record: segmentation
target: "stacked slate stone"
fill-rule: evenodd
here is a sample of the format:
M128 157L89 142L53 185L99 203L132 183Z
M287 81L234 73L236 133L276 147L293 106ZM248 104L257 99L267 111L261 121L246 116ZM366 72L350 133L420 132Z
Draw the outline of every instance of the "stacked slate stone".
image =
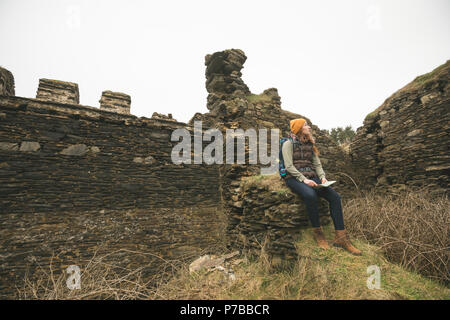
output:
M206 88L209 94L207 98L207 108L215 115L222 118L240 114L246 107L246 101L245 96L250 93L249 89L241 78L242 75L240 71L243 67L243 65L247 58L242 50L236 49L233 49L209 54L205 58L206 72L205 70L206 82Z
M170 121L176 121L172 116L172 114L170 113L167 115L161 114L163 113L154 112L151 118L154 119Z
M226 129L279 129L280 137L285 136L290 132L289 121L296 118L304 118L311 122L307 117L281 109L281 100L276 88L271 88L258 95L250 93L242 79L228 78L232 70L236 71L241 69L245 59L244 53L240 50L232 49L206 56L207 72L208 108L210 112L204 114L196 113L189 123L192 127L194 121L202 121L204 127L218 128L225 138ZM250 239L252 232L259 237L270 229L270 237L277 237L283 228L273 224L262 224L254 223L265 230L260 232L257 228L253 229L247 227L247 222L242 217L254 218L248 213L252 210L259 211L258 207L253 208L249 203L244 206L239 198L238 184L243 177L260 174L260 165L254 165L248 164L249 150L247 142L245 156L246 164L225 164L221 166L221 189L224 209L228 219L228 226L227 233L229 237L228 241L231 247L237 247L246 246L243 241L242 234L249 234L245 237ZM353 196L355 192L355 187L350 177L359 182L350 165L350 158L340 147L335 144L327 134L316 126L312 125L313 132L320 154L320 158L328 180L335 180L339 181L333 187L345 198ZM267 200L269 205L277 206L276 198L272 193L267 193ZM268 134L268 150L271 150L270 130ZM306 216L306 212L302 206L299 210ZM291 238L283 242L292 243ZM248 208L244 216L244 207ZM229 82L222 80L229 79ZM292 199L296 198L291 194ZM275 203L271 204L272 199Z
M11 96L15 96L15 93L14 78L12 74L9 70L0 67L0 95Z
M281 99L276 88L270 88L263 91L263 95L270 97L272 103L276 106L280 108L281 108Z
M44 79L40 79L36 97L37 99L55 102L62 103L79 104L79 91L77 83L66 82L57 80Z
M392 95L378 108L367 116L362 127L358 128L356 136L350 147L350 151L354 165L361 171L360 175L365 175L368 186L377 186L403 189L407 186L427 186L433 188L437 193L448 192L450 167L448 159L448 151L450 147L448 136L450 128L450 115L448 111L450 106L450 61L429 73L418 77L412 82Z
M379 152L383 149L381 128L379 124L379 115L371 115L366 117L363 123L363 127L358 128L355 137L350 145L350 153L352 157L352 162L359 175L364 175L366 178L365 189L375 186L377 182L377 178L382 174L383 169L379 160Z
M250 93L249 89L241 78L242 75L240 71L242 69L243 65L247 58L242 50L236 49L233 49L220 52L217 52L211 55L209 53L205 58L205 65L207 66L205 74L207 79L206 82L206 88L209 93L216 93L223 92L221 93L240 95Z
M118 92L107 91L103 91L100 101L100 109L108 111L115 112L123 114L130 114L131 97L126 94Z
M255 254L260 254L262 250L269 256L273 264L278 265L280 261L293 260L297 258L295 243L299 238L299 229L310 227L305 205L299 196L293 193L281 182L276 175L254 176L245 178L230 184L233 188L232 195L233 202L231 206L230 221L235 222L233 227L230 223L228 231L231 247L246 251ZM319 199L319 210L322 224L330 223L328 204L325 200Z

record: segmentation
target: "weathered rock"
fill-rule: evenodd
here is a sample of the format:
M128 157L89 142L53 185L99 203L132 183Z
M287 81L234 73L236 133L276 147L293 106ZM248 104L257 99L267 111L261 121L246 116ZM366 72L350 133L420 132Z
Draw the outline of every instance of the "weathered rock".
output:
M235 280L235 276L232 270L231 266L232 265L237 265L239 263L231 263L231 265L228 262L225 268L224 263L228 260L238 255L240 251L237 251L218 257L207 255L202 256L192 262L189 266L189 273L197 272L203 269L207 272L212 272L210 271L218 270L224 273L228 276L230 280Z
M14 76L12 74L9 70L0 67L0 95L11 96L15 96Z
M90 149L91 152L94 153L98 153L100 152L100 148L96 146L91 146Z
M79 93L78 84L74 83L48 79L39 79L39 86L37 92L36 98L42 100L57 102L62 103L79 104Z
M133 160L133 162L141 164L148 164L146 165L156 164L157 162L157 161L154 157L150 156L144 158L140 157L135 157Z
M154 158L155 157L149 156L145 158L144 157L143 163L146 164L154 164L158 161Z
M177 120L173 118L171 113L170 112L167 116L161 113L155 112L152 115L152 119L161 119L169 121L175 121Z
M78 144L67 147L60 152L60 153L64 155L73 156L81 156L87 153L89 150L87 146L83 144Z
M211 265L211 259L210 255L204 255L194 261L189 265L189 269L190 273L198 271L202 269L202 268L214 266L214 264Z
M131 98L129 95L123 93L117 92L107 91L103 91L100 101L100 109L125 114L130 114Z
M22 141L19 151L30 152L34 152L40 149L40 144L37 142L32 142L24 141L23 143Z
M9 151L17 151L19 148L18 143L14 143L0 142L0 150Z
M205 64L207 67L205 72L206 78L206 88L209 94L207 100L207 108L217 114L229 113L237 115L245 102L245 99L241 101L250 92L247 86L241 78L241 70L247 58L242 50L235 49L226 50L205 56Z

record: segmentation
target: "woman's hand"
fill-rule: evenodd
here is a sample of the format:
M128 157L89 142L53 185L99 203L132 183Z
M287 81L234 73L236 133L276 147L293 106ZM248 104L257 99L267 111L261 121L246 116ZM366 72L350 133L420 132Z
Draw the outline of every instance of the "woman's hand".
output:
M305 179L304 178L303 183L304 183L308 185L309 186L313 187L317 186L317 182L316 184L313 180Z
M322 184L327 182L328 180L326 178L322 178L321 181Z

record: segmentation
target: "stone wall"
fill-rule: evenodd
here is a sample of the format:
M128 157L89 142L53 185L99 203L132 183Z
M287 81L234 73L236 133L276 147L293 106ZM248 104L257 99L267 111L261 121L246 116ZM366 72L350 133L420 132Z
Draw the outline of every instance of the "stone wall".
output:
M450 167L449 161L450 103L450 61L429 73L418 77L412 82L393 94L379 107L367 116L362 127L358 128L356 136L350 146L351 157L354 165L366 179L365 187L382 186L391 186L397 188L402 188L407 185L412 186L427 186L433 188L439 193L448 192Z
M1 212L46 211L79 209L86 210L97 208L114 209L120 210L134 208L167 207L167 199L171 199L170 206L181 207L205 201L215 204L219 199L218 188L204 188L218 179L218 167L203 165L174 165L171 160L171 152L175 142L170 141L172 131L177 128L186 128L192 131L186 124L173 121L146 119L106 112L93 108L80 106L76 108L57 104L50 104L36 100L13 97L0 99L2 116L1 118L0 137L2 183L0 187L2 200Z
M75 264L83 268L88 258L101 248L98 254L124 249L145 254L133 255L125 252L113 262L117 266L147 266L148 275L157 272L156 266L163 261L154 256L174 259L187 254L197 254L206 248L223 245L225 222L220 205L219 166L202 164L176 165L171 162L171 149L176 142L170 142L172 130L185 127L192 133L193 128L174 120L140 118L85 106L33 99L0 96L0 233L0 297L12 298L16 286L20 287L27 269L32 275L40 266L47 270L53 255L53 266L62 273L67 265Z

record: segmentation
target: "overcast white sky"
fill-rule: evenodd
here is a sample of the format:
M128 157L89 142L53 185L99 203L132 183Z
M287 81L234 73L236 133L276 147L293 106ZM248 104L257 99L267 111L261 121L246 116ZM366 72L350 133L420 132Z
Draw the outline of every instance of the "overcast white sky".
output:
M187 122L196 112L207 112L206 100L204 55L230 48L241 48L248 57L242 71L244 80L253 93L260 93L267 88L276 87L281 97L282 108L305 116L322 129L350 125L355 129L361 125L365 116L383 103L386 98L421 74L426 73L450 59L450 0L377 1L373 0L331 1L248 1L242 0L208 1L126 1L0 0L0 65L14 73L16 85L16 95L35 98L39 78L48 78L79 83L81 104L98 107L102 90L120 91L132 96L131 114L150 117L153 112L170 113L179 121Z

